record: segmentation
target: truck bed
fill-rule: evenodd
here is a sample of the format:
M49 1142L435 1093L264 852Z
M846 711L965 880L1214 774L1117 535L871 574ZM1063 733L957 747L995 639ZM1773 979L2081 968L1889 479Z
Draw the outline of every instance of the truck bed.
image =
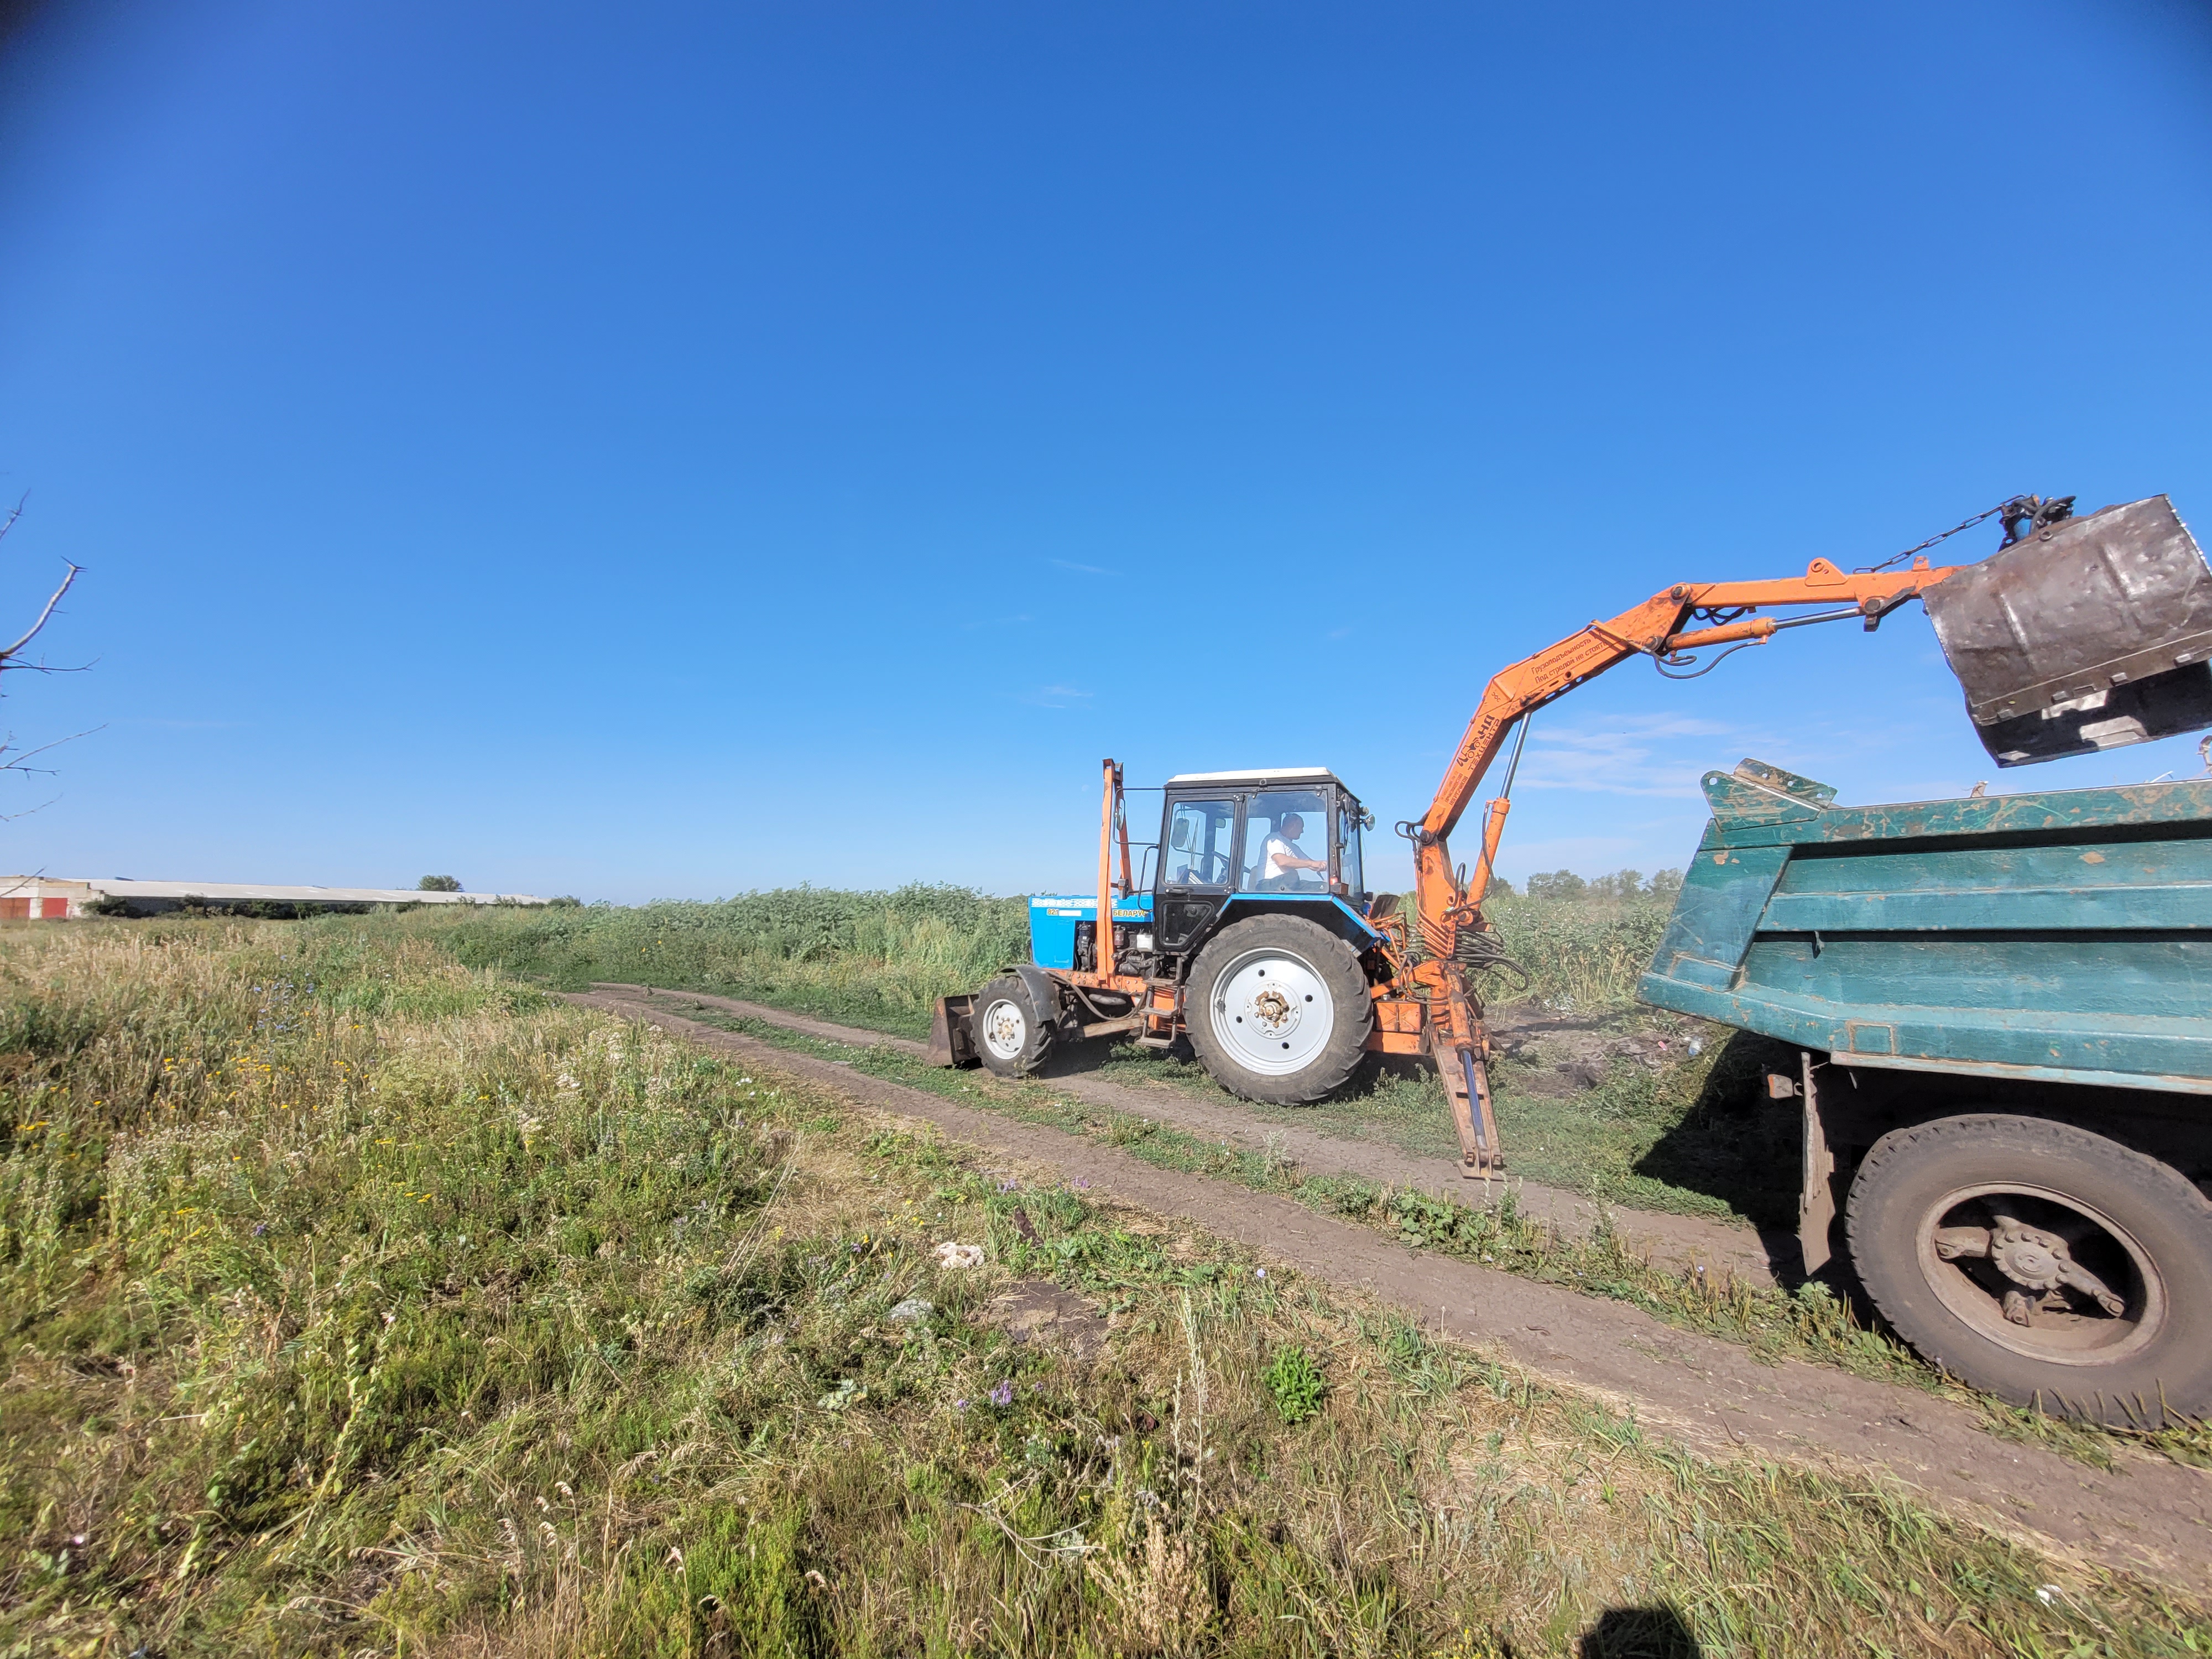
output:
M1753 761L1703 780L1713 815L1639 995L1647 1002L1830 1053L1849 1065L2212 1094L2212 781L1850 808L1835 806L1833 788Z

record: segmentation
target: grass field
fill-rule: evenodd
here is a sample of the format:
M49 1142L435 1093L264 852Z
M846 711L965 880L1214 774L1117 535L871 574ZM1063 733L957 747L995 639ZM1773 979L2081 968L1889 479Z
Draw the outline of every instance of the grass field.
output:
M939 996L974 989L1008 963L1028 959L1027 905L1024 897L995 898L949 885L915 885L884 893L803 888L753 893L716 902L665 902L635 907L494 908L464 913L425 908L401 921L436 933L462 961L559 988L580 989L596 981L639 981L746 998L906 1036L926 1035L931 1006ZM1652 956L1669 908L1663 898L1544 900L1504 894L1488 908L1510 953L1528 970L1528 984L1512 992L1565 1012L1623 1013L1632 1006L1635 981Z
M2202 1468L2212 1468L2212 1426L2187 1424L2149 1433L2096 1428L2012 1406L1962 1384L1925 1361L1822 1283L1784 1289L1651 1261L1606 1224L1579 1237L1523 1214L1510 1182L1496 1205L1470 1204L1352 1176L1310 1173L1273 1150L1242 1151L1156 1121L1068 1098L1050 1077L1001 1080L979 1070L943 1070L885 1046L859 1049L769 1022L698 1007L682 1016L954 1101L1099 1141L1158 1165L1288 1197L1326 1215L1357 1221L1410 1246L1479 1261L1524 1277L1630 1304L1668 1323L1742 1345L1765 1360L1799 1359L1928 1391L1980 1416L1988 1433L2040 1446L2107 1470L2134 1451L2145 1450ZM1100 1068L1109 1078L1123 1066L1158 1066L1157 1057L1133 1058Z
M463 915L426 908L398 918L399 924L431 933L470 966L496 967L512 976L563 989L582 989L594 981L639 981L737 996L907 1036L926 1036L932 1006L939 996L976 988L1007 963L1027 956L1027 900L989 897L954 887L915 885L888 893L801 888L751 894L718 902L668 902L639 907L500 908Z
M0 928L0 1284L8 1359L0 1392L0 1650L10 1654L1066 1654L2178 1655L2212 1650L2203 1613L2128 1578L2071 1568L1933 1518L1897 1492L1753 1463L1716 1466L1667 1449L1635 1424L1427 1340L1417 1328L1042 1179L885 1129L833 1096L546 1000L404 917L295 923L98 923ZM1017 1341L986 1316L996 1295L1022 1285L1087 1304L1095 1352ZM983 1246L982 1267L940 1267L932 1248L947 1238Z
M1795 1217L1796 1116L1769 1103L1757 1087L1757 1045L1741 1042L1730 1054L1717 1032L1690 1053L1686 1023L1638 1009L1633 988L1658 942L1669 907L1666 899L1537 899L1507 894L1492 902L1489 914L1528 981L1499 976L1491 987L1504 1013L1533 1011L1580 1029L1535 1041L1497 1069L1501 1131L1517 1174L1627 1205L1779 1224ZM912 887L885 894L789 889L715 903L408 914L390 924L441 941L464 962L560 989L614 980L720 994L906 1036L923 1036L935 998L977 988L1006 963L1027 958L1026 903L943 887ZM1421 1155L1451 1156L1454 1146L1441 1087L1433 1078L1377 1075L1313 1113L1339 1131L1380 1138ZM1206 1093L1218 1092L1197 1066L1130 1054L1119 1063L1118 1077ZM1619 1038L1671 1030L1670 1048L1621 1055ZM1560 1050L1571 1048L1571 1078L1559 1071Z

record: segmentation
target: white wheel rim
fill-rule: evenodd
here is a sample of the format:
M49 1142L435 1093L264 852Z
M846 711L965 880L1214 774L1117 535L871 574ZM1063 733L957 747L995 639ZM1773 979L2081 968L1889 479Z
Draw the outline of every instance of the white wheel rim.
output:
M1003 1060L1018 1060L1027 1044L1027 1020L1022 1008L1010 999L1001 999L988 1005L977 1022L982 1042L992 1054Z
M1325 1052L1334 1030L1334 1000L1324 981L1310 964L1294 954L1275 950L1250 951L1231 962L1216 980L1209 1000L1215 1037L1242 1067L1262 1075L1282 1076L1304 1070Z

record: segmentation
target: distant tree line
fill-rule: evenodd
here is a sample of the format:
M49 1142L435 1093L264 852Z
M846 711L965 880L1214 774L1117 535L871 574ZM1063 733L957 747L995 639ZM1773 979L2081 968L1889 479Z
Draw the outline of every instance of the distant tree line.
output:
M1531 899L1573 900L1617 900L1643 896L1672 899L1682 886L1683 872L1678 869L1661 870L1647 878L1635 869L1623 869L1608 875L1586 878L1571 871L1563 870L1530 874L1518 891ZM1493 884L1494 889L1509 894L1516 891L1510 883L1498 878Z

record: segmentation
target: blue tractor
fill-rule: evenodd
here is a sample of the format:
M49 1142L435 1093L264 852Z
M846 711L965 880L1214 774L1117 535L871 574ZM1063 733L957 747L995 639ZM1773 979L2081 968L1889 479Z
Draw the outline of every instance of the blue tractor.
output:
M1130 842L1120 767L1105 762L1099 892L1037 895L1029 899L1031 955L972 995L941 1000L932 1041L939 1064L974 1061L1009 1078L1035 1072L1060 1042L1115 1035L1163 1049L1184 1035L1209 1073L1236 1094L1272 1104L1315 1102L1344 1085L1375 1043L1374 988L1395 974L1388 898L1379 903L1365 885L1361 835L1374 821L1344 783L1325 768L1300 768L1184 774L1168 780L1157 842ZM1101 951L1101 909L1111 916L1106 951Z

